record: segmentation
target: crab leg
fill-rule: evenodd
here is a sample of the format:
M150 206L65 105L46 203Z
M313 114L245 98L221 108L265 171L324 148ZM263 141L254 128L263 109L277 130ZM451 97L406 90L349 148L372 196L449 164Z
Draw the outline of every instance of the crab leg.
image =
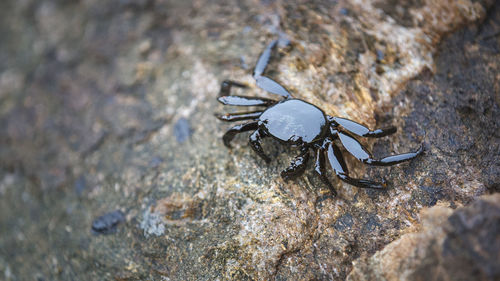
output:
M261 145L261 141L264 136L260 130L258 128L255 132L250 135L249 140L250 143L253 150L267 163L268 163L272 160L267 156L266 156L263 150Z
M259 76L255 78L257 86L271 93L283 96L287 98L291 98L291 94L281 85L277 82L267 77L263 76Z
M286 181L290 180L303 174L305 170L307 163L309 159L309 150L307 147L303 147L300 154L296 157L295 158L287 168L281 172L281 177Z
M266 48L262 53L257 62L253 74L253 76L256 81L257 86L271 93L283 96L287 98L291 98L291 94L281 85L277 82L267 77L262 75L269 61L271 54L272 50L274 49L277 44L278 40L273 40Z
M277 102L276 101L269 99L257 97L234 96L233 96L222 96L217 98L217 100L221 103L225 105L242 106L268 106L273 104Z
M228 80L224 80L221 84L221 88L219 94L219 96L223 96L230 95L231 87L233 86L241 88L248 88L248 85L236 81Z
M325 166L325 144L327 144L326 140L323 145L316 150L316 151L315 172L319 175L322 182L326 185L327 185L331 192L332 192L333 196L337 196L337 193L330 181L328 179L326 175Z
M345 132L337 131L337 134L346 150L359 160L366 164L380 166L387 166L396 164L413 159L423 152L423 147L421 146L414 152L399 154L385 157L381 159L374 159L370 152L363 147L354 137Z
M215 114L215 117L223 121L232 122L236 121L252 119L253 120L257 119L262 113L262 111L253 111L251 112L232 113L222 114Z
M254 121L250 122L234 126L227 131L226 132L223 136L223 141L226 146L226 147L230 148L231 147L230 143L235 136L237 134L243 132L252 130L256 130L258 127L258 123L257 121Z
M328 116L329 121L334 122L340 125L345 129L350 132L359 136L366 137L372 137L377 138L389 135L395 133L398 129L395 127L390 127L379 129L371 130L365 126L358 123L354 121L348 119L337 117Z
M385 187L386 183L380 183L368 180L351 178L348 174L348 170L343 157L340 150L333 142L329 142L327 152L329 161L331 166L335 172L338 177L345 182L352 185L362 188L371 188L380 189Z
M274 49L278 42L278 40L274 40L268 44L260 56L256 64L253 74L254 78L262 75L264 71L267 66L269 60L273 49Z

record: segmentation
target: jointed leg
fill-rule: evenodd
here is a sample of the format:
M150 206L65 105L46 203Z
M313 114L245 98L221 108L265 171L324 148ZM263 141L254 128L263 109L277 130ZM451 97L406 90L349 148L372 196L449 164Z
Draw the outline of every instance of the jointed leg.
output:
M332 192L333 196L337 196L337 193L330 181L328 179L326 175L325 166L325 141L324 145L316 150L316 151L315 172L318 174L322 182L326 185L327 185L331 192Z
M395 133L398 129L395 127L387 127L387 128L371 130L365 126L351 120L343 118L329 116L328 119L342 126L346 130L359 136L366 137L372 137L377 138L389 135Z
M340 150L332 141L328 145L328 149L327 153L330 164L333 169L338 177L345 182L358 187L363 188L371 188L380 189L385 187L385 183L380 183L368 180L351 178L348 174L348 170Z
M277 102L275 101L270 99L257 97L235 96L231 96L227 95L229 96L222 96L217 99L219 102L225 105L242 106L268 106L273 104Z
M421 146L417 151L389 156L381 159L374 159L370 152L363 147L354 137L345 132L337 131L337 134L346 150L350 152L356 158L364 163L371 165L383 166L387 166L396 164L413 159L423 152L423 147Z
M365 162L370 165L385 166L394 165L403 162L408 161L416 157L423 152L423 147L422 145L414 152L412 152L394 155L385 157L381 159L369 159Z
M264 50L260 56L257 62L254 70L253 75L255 77L261 76L265 69L271 56L272 50L274 49L278 42L278 40L273 40Z
M287 98L291 98L291 94L281 85L277 82L265 76L257 76L259 77L254 77L256 81L257 86L271 93L283 96Z
M231 87L233 86L241 88L247 88L249 87L245 84L238 82L230 80L224 80L221 85L221 90L220 88L219 96L229 96L230 94Z
M290 166L281 172L281 177L286 181L290 180L303 174L305 170L307 163L309 159L309 150L307 147L303 147L300 154L291 162Z
M268 163L272 160L269 157L264 154L261 144L261 139L264 137L261 131L257 129L255 132L250 135L249 140L251 146L256 153L267 163Z
M219 119L223 121L231 122L235 121L246 120L250 119L255 120L262 114L262 111L253 111L251 112L247 112L235 113L229 114L231 113L223 114L216 114L215 116Z
M230 148L231 147L230 143L236 134L247 131L253 130L257 130L258 126L258 122L257 121L254 121L246 123L238 125L237 125L229 129L223 136L223 141L226 146Z
M290 93L281 85L277 82L269 78L262 75L269 61L271 54L272 50L274 49L277 44L277 40L274 40L268 45L259 58L254 70L253 76L256 81L257 86L271 93L283 96L287 98L291 97Z

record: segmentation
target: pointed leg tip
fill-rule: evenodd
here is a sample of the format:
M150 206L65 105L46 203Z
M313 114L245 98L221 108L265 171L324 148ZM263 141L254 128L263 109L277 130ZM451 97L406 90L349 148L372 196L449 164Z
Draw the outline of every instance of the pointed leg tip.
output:
M387 188L387 183L376 183L378 184L374 184L367 187L367 188L374 189L383 190Z
M338 195L335 189L333 187L329 189L331 190L330 191L333 197L337 197Z
M336 197L337 196L337 192L331 183L332 182L330 182L325 178L323 181L326 186L327 186L331 193L333 197Z
M282 179L286 182L287 182L291 179L290 178L285 172L281 172L281 174L280 174Z
M388 183L386 179L384 177L381 181L379 189L386 189L388 185Z
M219 97L218 95L217 100L219 103L225 104L226 103L225 100L226 95L225 97L224 93L219 93Z
M286 170L281 171L280 175L282 179L286 182L290 180L291 179L290 172L289 174L288 169L284 169Z
M423 153L425 150L425 145L426 144L422 143L415 153L418 155Z
M379 181L381 182L369 181L367 179L366 184L367 182L367 187L373 189L386 189L388 185L388 181L384 178L383 178Z

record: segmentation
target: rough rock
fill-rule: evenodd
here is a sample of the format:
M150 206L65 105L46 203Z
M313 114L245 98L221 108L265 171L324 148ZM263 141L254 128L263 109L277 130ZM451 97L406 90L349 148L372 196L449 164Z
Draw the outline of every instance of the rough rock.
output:
M360 258L354 262L353 270L346 279L351 281L358 280L500 280L500 193L481 197L471 205L453 210L447 207L437 206L421 210L422 229L415 233L406 234L369 258Z
M356 258L369 257L406 233L418 230L420 209L437 205L454 209L469 204L485 193L499 191L500 72L498 35L500 16L498 1L392 1L220 1L112 0L108 1L14 0L0 2L0 218L0 279L11 280L297 280L345 280ZM420 159L390 168L366 167L346 156L352 176L376 179L386 178L390 184L385 191L363 190L341 183L329 170L328 174L339 194L334 199L308 166L306 175L285 183L279 175L297 152L268 139L263 146L273 160L267 167L246 144L247 134L236 137L231 151L224 146L220 138L228 126L212 117L214 112L233 112L241 109L220 106L216 100L222 79L233 79L253 85L252 68L265 45L275 37L291 43L274 55L266 73L287 87L297 97L320 106L329 114L350 118L373 127L398 126L396 135L377 140L362 140L376 156L413 150L424 141L427 151ZM92 235L93 220L112 210L121 210L125 218L111 235ZM267 95L255 87L234 92L247 95Z

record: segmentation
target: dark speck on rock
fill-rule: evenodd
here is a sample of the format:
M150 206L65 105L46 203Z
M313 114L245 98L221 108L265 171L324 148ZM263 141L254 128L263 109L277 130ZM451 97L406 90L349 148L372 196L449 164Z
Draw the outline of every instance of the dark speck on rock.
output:
M184 118L180 118L174 126L174 133L178 142L181 143L186 142L184 141L188 140L192 133L192 129L191 128L188 120Z
M384 60L385 56L383 51L378 49L376 50L377 60L378 62L382 62Z
M415 199L421 204L428 207L433 206L436 204L438 200L442 199L445 196L442 192L442 188L435 186L420 186L420 192L419 190L415 191Z
M153 157L150 162L149 165L154 168L154 167L158 167L163 161L164 160L160 157Z
M115 210L115 211L110 212L103 215L94 220L92 224L92 231L96 234L111 234L116 232L117 226L117 225L125 220L125 218L123 212L119 210Z
M85 178L84 176L80 176L75 182L74 185L75 190L77 194L78 195L80 196L86 188L87 187L87 183Z
M345 214L342 216L335 222L334 227L335 229L339 231L343 231L346 229L352 228L351 227L353 223L353 218L351 214Z
M250 68L249 67L244 56L240 56L240 59L241 67L246 70Z
M371 215L367 220L363 227L363 232L366 233L372 232L381 227L381 225L378 221L378 220L375 216L375 214L371 214Z

